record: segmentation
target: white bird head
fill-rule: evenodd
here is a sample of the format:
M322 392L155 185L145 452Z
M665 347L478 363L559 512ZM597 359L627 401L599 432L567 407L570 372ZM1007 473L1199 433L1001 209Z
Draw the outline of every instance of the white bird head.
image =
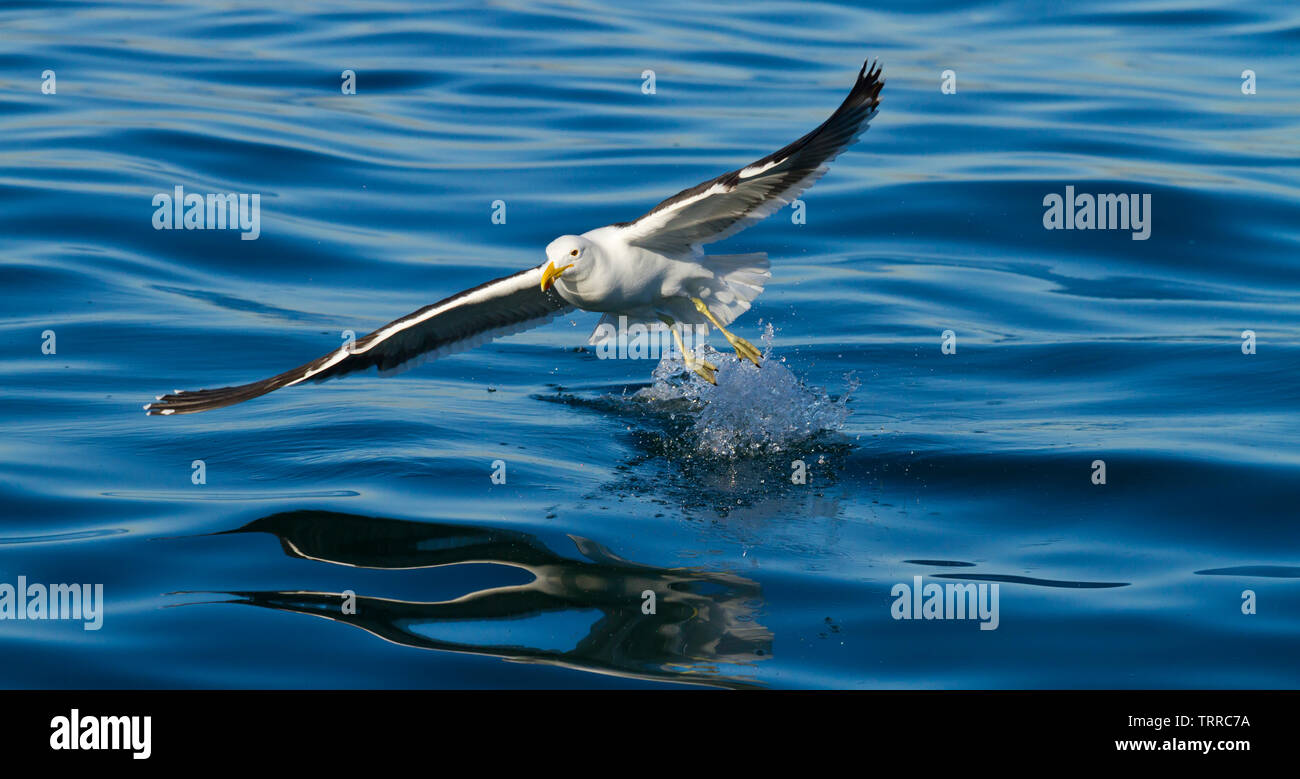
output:
M584 237L576 235L564 235L551 242L546 249L547 260L543 268L541 287L543 291L548 290L561 275L573 268L576 275L584 266L584 262L594 250L593 242Z

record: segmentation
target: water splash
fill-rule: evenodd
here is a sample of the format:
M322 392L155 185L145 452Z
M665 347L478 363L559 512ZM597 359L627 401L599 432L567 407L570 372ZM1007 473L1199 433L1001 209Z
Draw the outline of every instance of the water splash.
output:
M762 335L763 351L762 369L704 344L697 348L698 355L718 366L715 387L687 369L679 354L666 355L652 373L653 384L632 394L631 400L650 404L681 407L690 420L687 432L699 453L731 458L777 453L819 434L841 429L850 413L846 404L860 383L850 374L845 392L836 399L823 388L807 386L786 367L783 360L771 359L774 330L769 322Z

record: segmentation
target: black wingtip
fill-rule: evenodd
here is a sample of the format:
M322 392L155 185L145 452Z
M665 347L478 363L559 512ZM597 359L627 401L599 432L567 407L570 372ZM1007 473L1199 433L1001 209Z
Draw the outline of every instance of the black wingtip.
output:
M865 129L866 124L874 115L880 103L880 94L884 84L881 65L874 59L866 59L860 70L855 84L831 118L808 138L833 127L838 126L852 128L854 135Z
M870 101L872 109L879 104L879 95L884 84L882 76L883 69L878 59L870 58L864 61L853 89L850 95L850 99L857 98L865 102Z
M243 385L193 391L179 391L158 397L155 402L144 405L145 414L152 416L160 416L195 413L233 405L267 393L283 385L282 375L261 381Z

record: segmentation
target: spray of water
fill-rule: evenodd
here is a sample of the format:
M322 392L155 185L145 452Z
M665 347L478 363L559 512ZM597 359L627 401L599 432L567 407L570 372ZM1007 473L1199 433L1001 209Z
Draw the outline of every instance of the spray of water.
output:
M849 375L847 390L838 398L831 397L824 388L806 386L779 360L771 359L774 330L769 322L762 336L764 351L762 368L734 359L731 353L721 353L706 345L698 347L698 355L718 366L715 387L687 369L680 355L665 356L653 372L653 384L634 393L632 401L684 408L691 421L687 432L699 453L728 458L755 456L779 452L819 434L841 429L849 413L847 402L859 383Z

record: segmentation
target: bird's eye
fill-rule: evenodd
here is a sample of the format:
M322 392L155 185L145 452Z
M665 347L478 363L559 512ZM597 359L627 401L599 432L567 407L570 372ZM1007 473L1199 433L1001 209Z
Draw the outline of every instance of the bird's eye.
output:
M570 256L577 257L579 253L579 249L574 249L570 251Z

